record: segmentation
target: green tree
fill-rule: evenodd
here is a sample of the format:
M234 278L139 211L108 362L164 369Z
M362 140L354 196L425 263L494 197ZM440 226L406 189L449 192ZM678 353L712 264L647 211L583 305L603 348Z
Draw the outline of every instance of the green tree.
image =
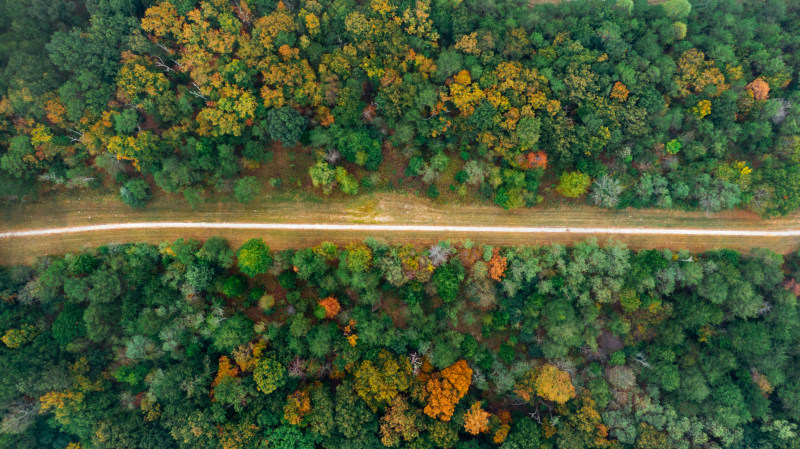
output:
M436 268L433 275L433 280L437 293L445 303L453 302L457 297L461 283L465 277L464 267L458 258L454 258L446 263Z
M83 319L83 309L76 304L68 303L55 319L52 326L53 338L60 344L64 346L81 336L85 335L86 331L85 325Z
M309 168L309 175L315 188L321 186L324 194L330 194L333 188L333 184L336 179L337 171L324 161L318 161L317 163Z
M669 0L660 4L664 9L667 16L674 20L678 20L686 18L689 14L692 8L689 0Z
M226 296L230 298L237 298L241 296L246 291L247 287L247 281L243 276L239 275L233 275L226 278L222 286L221 292Z
M249 277L253 277L266 272L272 266L273 260L269 248L261 238L254 238L245 242L238 250L236 254L238 267L241 272Z
M224 239L216 236L208 238L197 254L199 258L215 265L221 268L226 269L230 268L233 263L234 253L230 248L228 242Z
M213 338L213 344L214 348L223 353L229 353L238 347L248 342L251 338L253 334L253 323L247 318L242 315L236 315L223 321L221 325L214 331Z
M34 149L28 136L22 135L13 137L10 142L7 151L0 158L0 168L17 178L26 178L32 176L37 170L37 165L33 155Z
M522 417L513 421L512 427L507 437L500 447L500 449L535 449L540 447L541 435L540 427L531 419L527 417Z
M198 292L204 291L210 284L214 275L213 269L206 264L202 263L196 263L190 265L187 269L185 277L186 282Z
M290 146L295 144L299 139L305 129L306 123L306 119L298 112L293 108L287 106L279 108L272 109L267 113L268 127L268 131L272 139L279 141L285 146Z
M271 447L278 449L314 449L315 445L313 439L306 433L294 426L288 425L284 425L274 430L268 437L267 437Z
M800 164L784 164L776 160L770 158L761 173L760 179L766 186L766 191L773 191L772 200L764 207L766 215L773 215L777 214L784 215L800 207Z
M336 387L335 404L335 412L337 429L345 438L355 440L368 441L367 436L373 434L377 429L377 424L374 413L368 408L367 404L356 395L352 383L346 382Z
M591 178L586 174L582 173L579 171L575 171L571 172L563 172L556 190L562 195L569 198L575 198L585 194L591 183Z
M251 176L246 176L235 181L234 186L234 196L237 201L244 204L251 203L261 192L261 188L256 177Z
M134 179L127 182L121 187L119 191L121 199L127 204L133 207L143 207L149 200L151 196L150 188L146 181L139 179Z
M282 387L286 382L286 370L283 365L273 358L266 358L259 361L254 370L253 375L258 390L266 394L269 394Z

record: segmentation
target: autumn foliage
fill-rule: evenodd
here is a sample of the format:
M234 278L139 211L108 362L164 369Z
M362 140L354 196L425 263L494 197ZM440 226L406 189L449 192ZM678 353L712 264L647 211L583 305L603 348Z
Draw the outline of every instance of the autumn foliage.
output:
M500 282L505 275L505 273L507 266L507 258L499 254L499 248L494 248L493 254L492 258L488 261L488 274L490 278L494 280Z
M428 382L425 388L428 396L427 404L424 409L424 413L433 418L441 419L443 421L449 421L454 413L455 406L458 402L467 392L471 383L472 371L464 360L459 360L458 362L443 370L438 377L432 377Z
M489 419L491 415L487 411L482 410L480 402L475 402L470 409L465 415L464 420L465 422L464 427L467 432L473 435L477 435L489 431Z
M536 152L529 152L525 154L525 158L521 168L528 169L541 169L543 170L547 168L547 154L543 151Z
M557 409L563 418L558 424L560 437L582 447L594 447L599 448L614 447L615 442L608 440L609 428L605 425L594 401L589 395L582 395L579 399L568 405L560 405Z
M29 342L35 338L38 332L34 326L25 324L18 329L9 329L0 339L8 347L12 349L16 349Z
M79 409L83 407L85 398L83 393L69 390L67 391L50 391L39 398L42 413L53 410L55 419L58 423L66 424L70 422L70 415L74 413Z
M311 410L311 403L308 391L304 390L305 391L297 391L291 394L287 398L287 402L284 408L284 419L292 425L300 425L304 416L308 414Z
M218 369L217 374L211 386L214 387L218 385L224 378L229 377L236 377L239 373L239 368L232 364L230 360L227 356L224 355L220 357L218 364Z
M329 319L333 318L338 314L341 309L340 303L333 297L328 297L321 300L317 303L325 309L325 318Z
M353 347L355 347L359 336L355 332L355 327L357 323L355 319L350 319L348 323L344 328L343 333L349 344Z
M537 394L544 399L558 403L563 403L576 396L575 388L571 381L570 374L550 364L546 364L540 368L535 383Z
M796 280L792 278L793 279L788 279L783 283L783 287L789 291L796 297L800 297L800 284Z
M385 446L390 447L397 446L401 440L406 441L411 441L417 438L420 432L420 419L418 410L410 408L406 400L402 396L398 395L393 399L391 407L387 411L386 415L382 416L380 427L381 441Z
M382 351L378 356L376 363L370 360L363 361L355 373L355 391L373 410L387 405L400 393L409 389L412 381L412 368L407 358L394 356L387 351Z
M679 88L682 95L686 96L692 93L699 94L707 90L708 86L714 86L716 91L711 94L716 97L731 86L725 83L725 78L721 71L716 67L713 60L707 60L704 53L693 48L684 52L678 62L678 73L681 75L674 80Z
M629 94L629 91L625 85L621 82L617 81L614 85L611 92L610 97L620 102L624 102L627 98Z
M754 99L760 101L765 100L769 98L769 93L770 89L769 84L759 77L750 83L745 86L745 88L752 92Z
M529 402L533 400L535 395L547 400L562 404L575 397L576 393L575 388L568 373L550 364L546 364L537 370L526 373L516 384L514 390L518 397Z

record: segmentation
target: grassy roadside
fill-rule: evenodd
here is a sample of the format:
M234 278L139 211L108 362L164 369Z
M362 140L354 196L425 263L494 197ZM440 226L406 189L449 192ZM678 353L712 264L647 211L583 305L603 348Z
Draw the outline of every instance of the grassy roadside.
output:
M77 195L58 195L41 202L7 206L0 211L0 230L13 230L123 222L172 221L313 223L368 223L517 226L575 226L744 229L759 230L784 230L800 228L800 214L766 220L751 212L735 210L710 214L677 210L644 209L606 210L584 205L562 205L558 207L537 207L506 211L494 205L433 200L411 194L387 193L364 194L357 197L332 197L323 199L305 194L267 193L254 202L244 205L225 199L210 198L194 209L179 196L159 192L146 208L133 209L119 201L114 195L85 192Z
M714 214L681 211L643 210L608 211L586 206L569 206L557 208L536 208L508 211L493 206L437 203L411 195L389 194L364 195L357 198L334 198L324 201L311 197L280 194L263 196L259 201L246 205L225 201L207 202L193 209L186 203L166 194L159 195L144 209L134 210L108 195L84 194L76 197L58 196L46 202L6 207L0 214L0 230L14 230L125 222L171 221L311 223L372 223L395 224L599 227L634 227L772 230L800 229L800 214L766 221L749 212L731 211ZM184 237L203 239L213 235L221 235L236 245L251 237L263 237L276 249L313 245L325 240L341 243L365 238L362 232L342 231L333 232L189 229L161 229L155 230L109 231L0 240L0 264L28 263L38 256L77 250L85 246L138 241L157 242ZM606 235L596 236L602 241L612 237L634 248L668 248L699 251L722 247L745 251L754 247L765 247L784 253L800 248L800 238L768 238ZM557 234L537 235L404 232L374 234L393 243L425 243L450 238L462 240L467 238L492 244L521 244L570 243L587 237L583 235Z

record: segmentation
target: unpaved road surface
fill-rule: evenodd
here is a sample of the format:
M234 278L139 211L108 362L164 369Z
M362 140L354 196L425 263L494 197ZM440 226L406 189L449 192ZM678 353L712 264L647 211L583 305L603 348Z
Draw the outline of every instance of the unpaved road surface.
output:
M760 237L800 237L800 230L766 231L731 229L700 229L654 228L552 227L465 226L427 225L340 224L285 223L179 222L146 222L142 223L119 223L13 231L0 233L0 239L104 231L112 231L140 229L217 229L313 231L394 232L466 233L471 234L494 233L546 234L573 234L656 235Z
M713 214L681 211L647 210L608 211L586 206L573 206L505 211L494 206L437 202L402 194L376 194L353 199L331 199L316 201L305 198L265 196L256 203L245 205L227 202L207 202L194 209L177 198L161 195L143 209L131 209L115 198L67 196L36 204L18 205L0 208L0 265L30 263L38 256L76 251L103 245L136 242L158 243L183 237L203 240L211 236L225 237L235 247L250 238L262 238L275 250L313 246L323 241L345 244L372 236L394 244L426 245L443 240L472 241L494 245L518 245L571 244L593 235L603 242L610 238L624 243L633 249L654 248L685 249L696 252L719 248L729 248L745 252L756 247L765 247L784 254L800 248L800 213L768 220L744 211L730 211Z

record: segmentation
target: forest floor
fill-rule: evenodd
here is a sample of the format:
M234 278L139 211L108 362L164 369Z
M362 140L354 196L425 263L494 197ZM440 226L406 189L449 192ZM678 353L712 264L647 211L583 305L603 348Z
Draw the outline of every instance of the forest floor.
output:
M768 220L747 212L733 211L711 214L696 212L656 210L633 210L609 211L587 206L564 206L556 208L534 208L506 211L492 205L448 204L406 194L376 193L348 199L331 198L324 201L310 196L279 194L263 197L259 202L247 205L230 202L206 202L193 209L184 202L175 202L171 195L160 194L144 209L132 209L111 195L86 192L72 196L62 195L37 203L7 206L0 213L0 232L122 223L167 222L337 224L353 224L570 228L572 232L551 233L470 231L464 232L407 228L403 230L331 230L167 228L121 229L74 233L0 238L0 264L29 263L38 256L62 253L105 244L144 241L153 243L174 240L180 237L203 239L215 235L226 238L235 246L252 237L263 237L273 249L313 246L324 240L344 243L372 236L394 243L427 244L444 239L467 240L497 245L572 243L594 235L602 242L610 238L621 241L633 248L664 248L700 251L723 247L746 251L754 247L764 247L783 253L799 249L800 238L795 236L710 235L716 230L781 231L800 230L800 214ZM578 228L673 229L676 233L665 235L635 234L607 231L590 234L575 232ZM710 230L708 235L681 235L681 229Z

